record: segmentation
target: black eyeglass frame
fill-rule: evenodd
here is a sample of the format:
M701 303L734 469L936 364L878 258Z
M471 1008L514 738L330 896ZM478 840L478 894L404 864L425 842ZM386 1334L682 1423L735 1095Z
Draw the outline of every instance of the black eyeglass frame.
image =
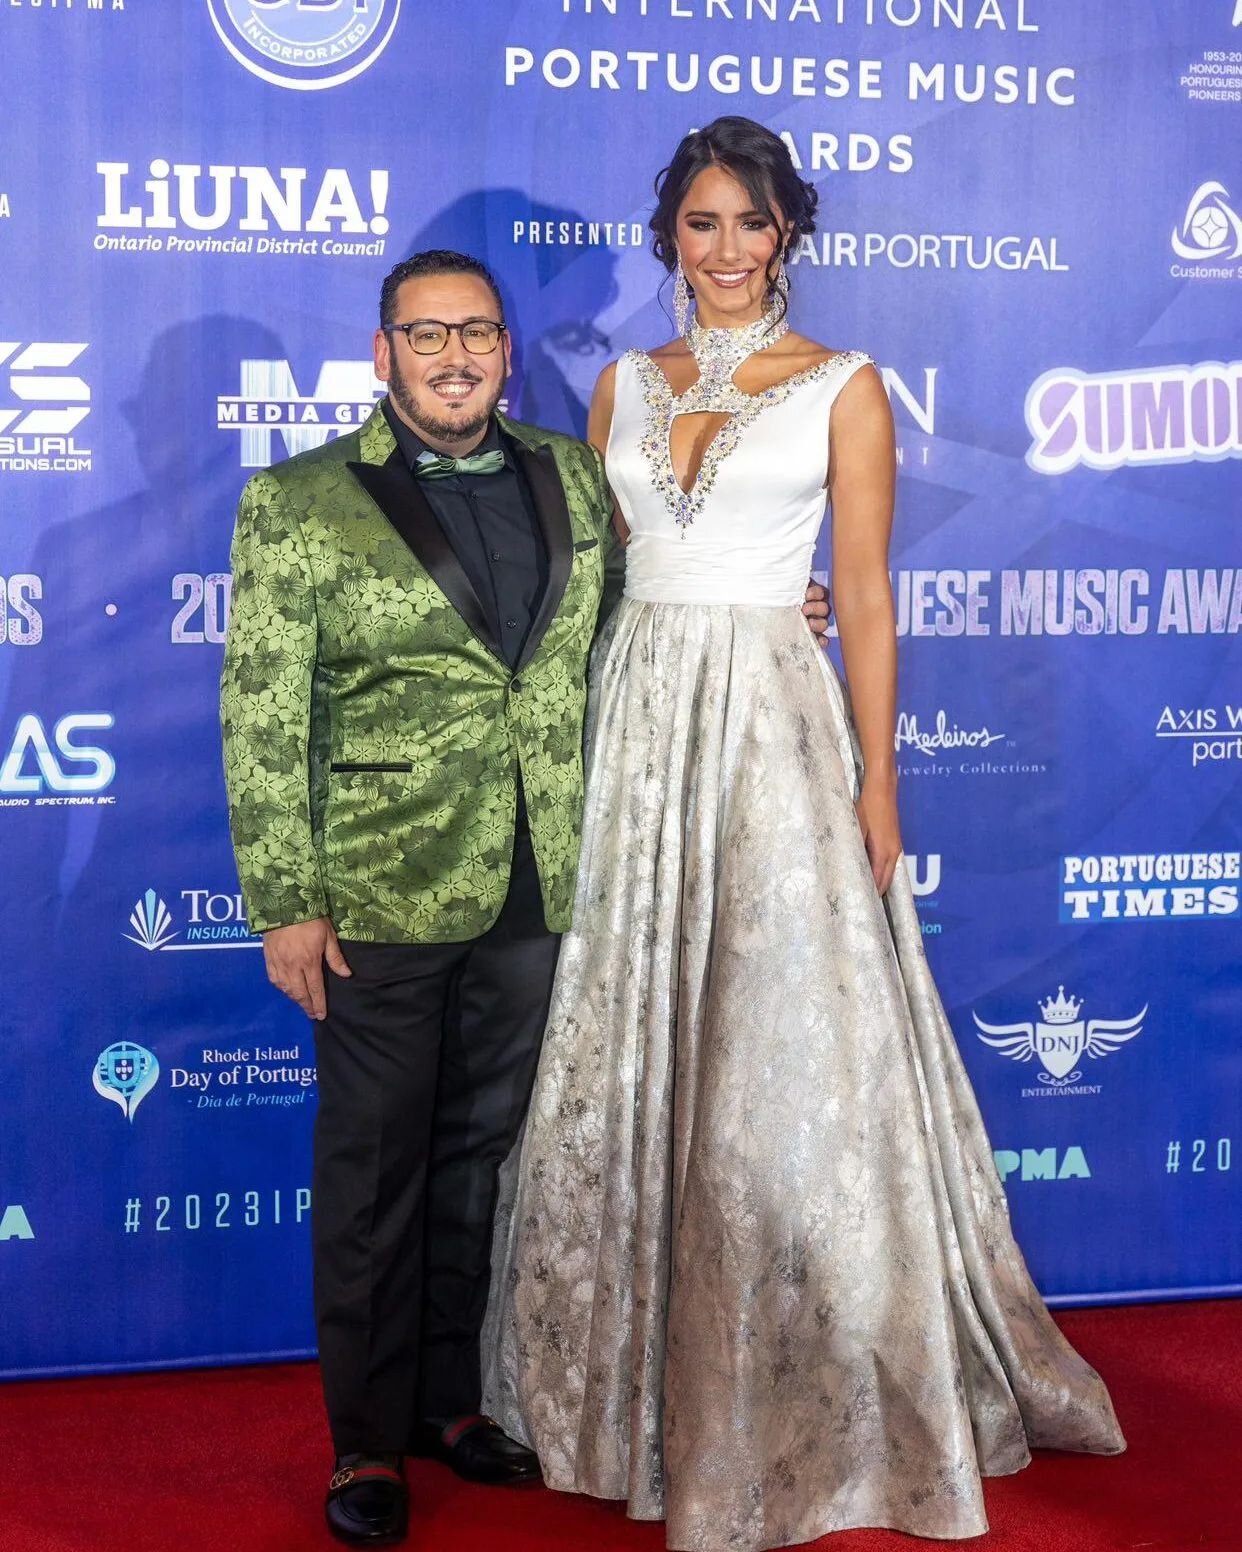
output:
M388 334L399 332L404 333L412 353L424 355L434 355L442 353L453 333L457 333L467 353L480 356L493 354L500 344L501 338L507 331L507 325L491 318L473 317L458 323L450 323L431 318L419 318L403 324L381 325L381 332ZM443 344L436 351L420 351L414 345L409 332L418 326L432 324L446 332ZM466 343L463 330L478 324L485 324L497 330L494 344L487 351L473 351Z

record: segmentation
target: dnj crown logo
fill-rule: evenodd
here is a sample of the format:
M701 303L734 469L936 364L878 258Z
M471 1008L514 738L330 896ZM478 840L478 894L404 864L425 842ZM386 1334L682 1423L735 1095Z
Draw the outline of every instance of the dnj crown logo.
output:
M160 1070L158 1060L152 1052L134 1042L122 1041L105 1048L96 1060L93 1076L93 1087L102 1097L116 1103L131 1122L138 1106L156 1084Z
M208 12L217 34L234 58L252 73L270 84L297 90L319 90L334 87L357 77L371 66L384 51L396 28L403 0L206 0Z
M1082 1000L1067 995L1062 984L1055 999L1050 996L1037 1004L1043 1017L1041 1021L992 1026L973 1014L982 1042L1014 1061L1039 1060L1047 1070L1039 1073L1041 1082L1055 1089L1076 1083L1083 1074L1074 1068L1084 1055L1099 1059L1113 1054L1141 1033L1148 1006L1129 1019L1079 1019Z

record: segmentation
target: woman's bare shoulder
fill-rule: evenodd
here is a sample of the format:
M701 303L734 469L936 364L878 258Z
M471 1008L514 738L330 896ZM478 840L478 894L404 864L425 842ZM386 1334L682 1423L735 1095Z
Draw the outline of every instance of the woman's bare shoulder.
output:
M845 355L855 354L851 351L830 347L791 330L784 338L782 343L791 359L796 358L799 370L810 369L827 363Z
M654 360L675 361L681 359L689 359L692 354L684 338L677 337L644 352Z

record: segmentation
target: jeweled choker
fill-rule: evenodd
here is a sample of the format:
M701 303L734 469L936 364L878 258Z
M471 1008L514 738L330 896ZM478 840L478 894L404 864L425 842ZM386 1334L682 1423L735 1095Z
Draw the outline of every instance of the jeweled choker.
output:
M695 316L686 330L685 339L703 376L728 380L747 357L776 343L789 331L787 316L777 317L774 309L770 308L758 320L738 328L719 327L704 328Z

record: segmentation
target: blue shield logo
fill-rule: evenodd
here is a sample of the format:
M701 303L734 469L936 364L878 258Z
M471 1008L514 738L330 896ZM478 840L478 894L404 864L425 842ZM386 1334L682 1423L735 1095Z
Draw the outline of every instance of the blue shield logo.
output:
M205 0L217 34L238 63L268 83L296 90L318 90L333 87L355 78L371 66L386 47L396 27L402 0Z
M93 1077L94 1088L102 1097L118 1104L130 1122L138 1106L155 1085L159 1075L159 1064L155 1054L134 1042L122 1041L109 1046L97 1057Z

